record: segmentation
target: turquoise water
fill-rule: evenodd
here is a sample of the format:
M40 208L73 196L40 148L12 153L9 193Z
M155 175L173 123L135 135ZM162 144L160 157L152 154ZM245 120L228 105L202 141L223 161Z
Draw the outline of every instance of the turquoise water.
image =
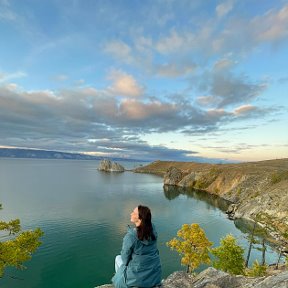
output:
M23 229L39 227L43 230L45 234L42 239L43 244L33 256L31 261L26 262L27 269L23 271L12 269L7 270L4 278L0 280L0 287L5 288L61 288L92 287L109 282L114 272L114 257L119 253L131 212L138 204L148 205L152 209L153 218L159 234L159 246L164 278L175 270L186 269L180 264L179 255L167 248L165 243L174 236L183 223L199 223L204 228L209 239L218 245L220 238L229 233L235 235L243 246L248 247L243 233L229 220L221 209L225 209L225 203L216 198L194 191L184 194L177 190L164 191L162 178L153 175L141 174L135 174L131 172L119 173L106 173L97 171L98 161L7 159L0 159L0 202L4 205L0 213L0 219L5 220L20 218ZM276 261L277 255L269 248L267 259L270 263ZM260 259L260 253L253 250L252 261L256 257ZM135 163L122 163L127 168L135 167Z

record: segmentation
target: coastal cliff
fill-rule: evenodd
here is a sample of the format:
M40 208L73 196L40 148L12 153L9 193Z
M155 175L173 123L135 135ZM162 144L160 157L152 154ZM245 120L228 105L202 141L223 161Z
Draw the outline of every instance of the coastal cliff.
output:
M273 160L234 164L215 164L184 162L157 161L145 166L135 169L134 172L141 173L152 173L164 177L164 185L175 186L192 189L203 190L207 192L218 196L233 203L229 208L230 218L243 218L255 221L264 226L270 233L275 238L279 240L288 232L288 159Z

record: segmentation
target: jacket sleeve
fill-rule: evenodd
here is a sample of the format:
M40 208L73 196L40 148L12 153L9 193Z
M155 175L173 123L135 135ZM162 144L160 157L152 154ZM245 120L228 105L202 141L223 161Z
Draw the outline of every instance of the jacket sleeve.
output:
M133 251L135 241L134 237L131 237L131 234L127 233L124 238L123 241L121 253L121 257L124 265L127 266L131 258Z

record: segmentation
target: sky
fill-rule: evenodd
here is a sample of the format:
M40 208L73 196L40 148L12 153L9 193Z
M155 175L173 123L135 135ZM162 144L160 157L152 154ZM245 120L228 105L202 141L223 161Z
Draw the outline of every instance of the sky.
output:
M16 147L82 153L104 157L121 157L128 159L216 162L231 161L256 161L288 157L288 1L278 0L174 0L0 0L0 147Z

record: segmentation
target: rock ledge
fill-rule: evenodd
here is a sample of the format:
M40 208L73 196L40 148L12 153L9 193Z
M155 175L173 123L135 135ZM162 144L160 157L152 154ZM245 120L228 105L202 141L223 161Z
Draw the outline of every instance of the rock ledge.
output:
M162 288L288 288L288 271L279 271L279 274L263 277L251 277L237 276L231 275L222 271L217 270L211 267L210 267L205 270L198 274L199 275L194 276L183 271L173 272L168 278L163 281ZM109 284L98 286L94 288L113 288L113 285Z

